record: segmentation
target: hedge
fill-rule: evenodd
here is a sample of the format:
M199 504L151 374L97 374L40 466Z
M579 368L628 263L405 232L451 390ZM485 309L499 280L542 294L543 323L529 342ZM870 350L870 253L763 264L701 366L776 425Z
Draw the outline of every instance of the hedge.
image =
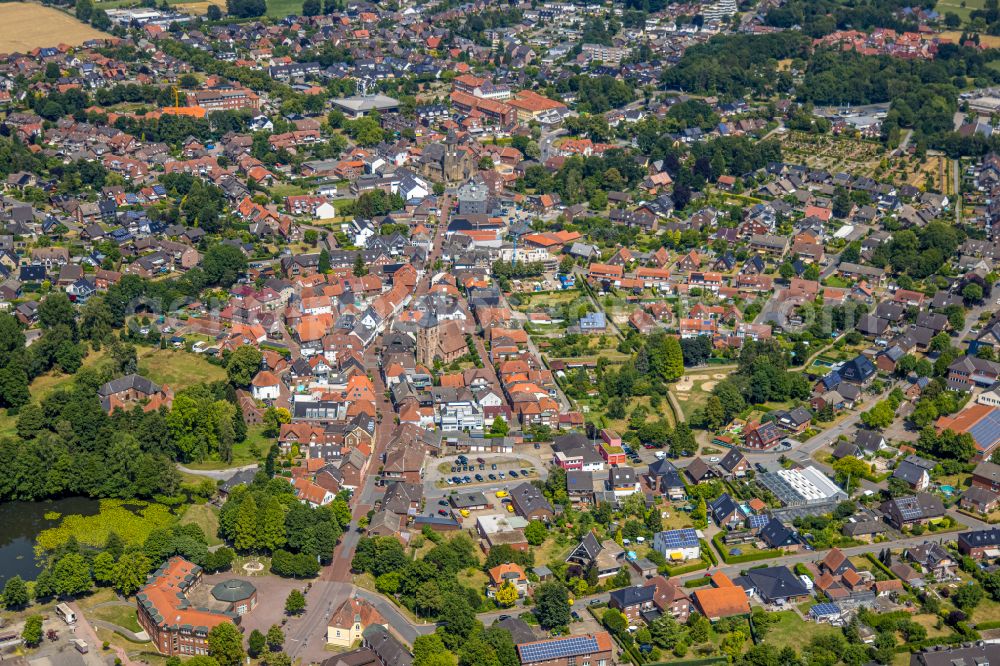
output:
M797 563L794 568L795 574L800 575L804 575L812 579L813 577L812 573L809 570L803 563Z
M665 567L664 571L664 575L668 577L673 577L695 572L707 568L710 564L703 559L699 559L691 563L674 567Z
M992 621L984 622L975 625L974 629L977 631L983 631L992 629L996 629L1000 628L1000 620L996 621Z
M704 554L707 554L711 562L711 565L714 566L718 565L718 559L715 554L713 550L704 539L699 539L703 555Z
M726 564L735 564L751 562L778 557L785 555L784 551L780 549L774 550L759 551L733 556L728 555L726 547L722 542L722 534L716 534L713 538L713 542L718 550L720 556Z
M683 582L683 586L687 588L692 588L705 586L711 583L711 579L707 576L705 577L697 578Z
M724 664L728 663L728 659L724 657L715 656L717 657L709 657L685 660L672 660L668 662L657 662L646 665L648 666L712 666L716 664Z

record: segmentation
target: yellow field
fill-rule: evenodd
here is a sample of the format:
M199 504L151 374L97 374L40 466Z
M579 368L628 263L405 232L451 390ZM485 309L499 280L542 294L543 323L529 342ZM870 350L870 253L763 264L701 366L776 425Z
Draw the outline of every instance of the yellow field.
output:
M980 37L980 43L989 48L1000 48L1000 36L981 34ZM961 31L950 31L940 33L941 38L957 44L961 38Z
M28 3L0 3L0 53L26 52L37 47L52 47L61 44L77 46L90 39L106 37L106 33L97 30L56 9Z
M209 6L214 5L220 7L225 13L226 5L225 0L201 0L203 1L174 3L175 6L187 13L198 15L206 14Z

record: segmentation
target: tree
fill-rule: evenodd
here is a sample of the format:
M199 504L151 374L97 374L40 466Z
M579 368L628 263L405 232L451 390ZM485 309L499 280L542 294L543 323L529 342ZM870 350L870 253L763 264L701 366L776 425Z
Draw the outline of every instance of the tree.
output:
M525 527L525 536L529 544L533 546L537 546L542 544L547 536L548 529L542 521L537 520L533 520Z
M238 505L234 530L233 543L237 551L251 551L257 548L259 543L258 529L257 504L253 496L249 495Z
M279 625L273 624L268 630L266 636L266 642L269 650L276 652L281 650L285 640L285 636Z
M509 581L505 581L496 591L495 596L497 604L505 608L513 606L519 596L516 587Z
M218 6L210 4L206 12L206 16L209 21L217 21L222 18L222 14L221 10Z
M147 575L152 567L150 560L141 552L130 552L122 555L115 565L112 574L113 585L122 595L128 596L139 590L146 582Z
M329 251L325 248L322 248L319 256L317 269L319 273L325 274L330 272L331 268L331 264Z
M322 5L320 0L305 0L302 9L302 14L305 16L318 16L322 11Z
M849 492L859 485L861 479L870 474L870 468L868 463L853 456L846 456L833 463L832 467L836 473L836 478L839 483L846 484L850 478L850 487L845 489Z
M226 367L227 375L230 382L238 388L245 388L250 384L254 376L260 369L263 356L260 350L250 345L242 345L229 355Z
M27 585L20 576L16 575L6 581L2 595L2 600L4 607L8 610L19 610L27 606L30 601Z
M210 285L226 288L232 286L240 275L247 270L247 259L240 248L232 245L214 244L206 251L202 264L203 271Z
M438 633L431 634L417 636L413 644L413 666L438 666L441 662L437 660L443 655L449 658L448 666L454 663L450 659L451 656Z
M629 624L628 619L619 610L611 608L606 611L602 618L602 622L609 632L616 636L623 636L627 631Z
M570 607L567 589L560 583L555 580L541 584L537 589L535 595L535 615L542 627L546 629L550 629L565 626L570 620Z
M969 584L963 585L951 595L951 599L955 606L968 613L972 611L982 600L984 596L983 588L974 582L970 582Z
M53 583L57 594L65 596L74 596L85 593L91 589L92 583L89 565L82 555L75 553L69 553L58 560L53 568Z
M509 431L509 425L502 417L498 416L493 420L490 429L491 434L499 436L506 436Z
M267 10L265 0L227 0L226 5L228 13L239 18L249 18L261 16L265 14Z
M297 589L293 589L289 593L286 599L285 606L285 611L290 615L297 615L303 612L306 606L306 600L301 591Z
M265 635L255 628L251 633L248 640L248 653L250 657L255 658L259 657L263 652L267 643Z
M979 303L983 298L983 290L982 286L974 282L970 282L963 287L962 292L963 300L968 304L972 304Z
M53 329L63 325L68 328L76 335L76 314L72 303L64 292L52 292L39 304L37 312L40 325L45 329Z
M221 666L239 666L245 658L241 634L234 624L230 622L222 622L211 629L208 635L209 654L217 660Z
M364 261L362 254L359 252L356 257L354 265L352 269L353 274L357 277L362 277L368 274L368 269Z
M879 402L869 410L862 413L861 418L862 422L868 427L882 430L889 427L892 423L895 417L895 410L888 400L884 400Z
M42 624L42 615L32 615L27 618L21 634L21 636L27 646L32 647L37 647L41 642L43 637Z

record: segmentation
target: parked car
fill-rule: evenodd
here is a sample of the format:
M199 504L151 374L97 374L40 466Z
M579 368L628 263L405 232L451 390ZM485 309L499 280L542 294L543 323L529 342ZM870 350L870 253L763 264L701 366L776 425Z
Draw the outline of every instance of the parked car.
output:
M438 501L438 505L444 507L448 507L449 505L447 501L443 499Z
M448 514L448 512L447 511L443 509L439 509L438 512L439 515L443 516L447 516Z
M477 473L474 478L475 478L477 482L482 482L484 479L482 475Z
M527 475L528 477L529 473L527 470L523 469L521 469L520 472L521 475L526 477Z
M497 479L496 475L491 473L491 474L488 475L489 480L493 481L497 480Z
M512 469L509 473L509 475L513 478L518 478L518 474L517 471L513 470Z
M491 469L493 470L497 470L497 463L496 465L495 463L491 465Z

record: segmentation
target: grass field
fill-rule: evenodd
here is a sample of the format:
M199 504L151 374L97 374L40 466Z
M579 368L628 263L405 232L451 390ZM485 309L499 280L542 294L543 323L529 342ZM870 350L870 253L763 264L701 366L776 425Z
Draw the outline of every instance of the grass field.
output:
M805 637L810 637L829 634L840 634L841 630L826 623L805 622L795 611L782 611L775 614L779 618L777 623L771 626L766 632L766 642L774 645L779 648L790 646L799 649L805 641Z
M33 402L39 402L55 390L72 382L74 376L52 371L36 378L31 384L29 389ZM0 436L14 435L16 431L16 425L17 417L9 415L5 409L0 415ZM104 351L92 352L83 360L83 367L94 367L104 358ZM0 5L1 10L4 5Z
M985 0L939 0L935 6L935 10L943 15L947 13L956 13L965 23L969 20L971 11L985 7Z
M160 384L166 384L176 392L198 383L208 383L226 378L226 372L222 367L214 365L197 355L179 350L171 350L139 348L139 373Z
M115 606L104 606L90 610L87 615L100 620L106 621L129 630L135 633L139 633L142 629L137 620L136 615L136 610L132 607L113 605Z
M90 39L107 37L107 34L95 29L56 9L40 5L25 3L0 3L0 52L7 53L28 51L34 48L56 46L62 43L77 46Z
M1000 36L980 34L980 44L989 48L1000 48ZM960 40L962 33L959 31L941 32L941 38L956 43ZM975 2L966 3L969 5L966 9L967 13Z
M297 15L301 14L303 4L302 0L267 0L267 16L278 18L284 17L290 15Z
M209 546L220 545L224 542L217 535L219 524L218 510L214 506L207 504L194 504L188 506L178 522L181 524L197 524L206 535Z

